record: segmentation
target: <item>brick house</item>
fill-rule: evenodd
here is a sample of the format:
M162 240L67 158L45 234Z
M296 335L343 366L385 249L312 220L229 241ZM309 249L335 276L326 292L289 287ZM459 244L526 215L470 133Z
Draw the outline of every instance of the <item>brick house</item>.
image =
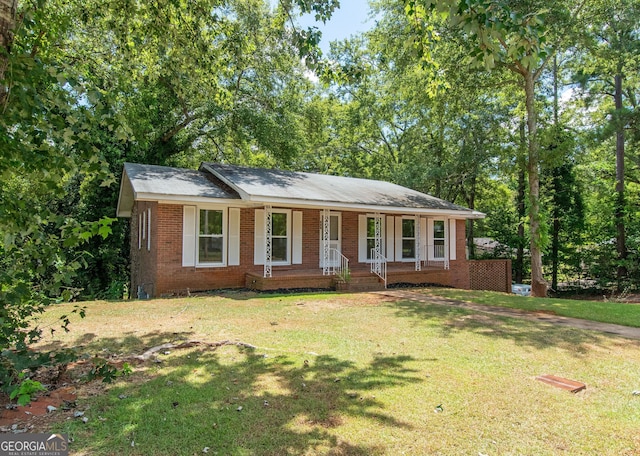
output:
M205 162L196 170L127 163L124 167L116 215L131 218L131 286L138 297L157 296L223 288L244 287L263 290L285 288L323 288L374 289L396 283L428 283L464 288L477 288L509 291L511 278L510 265L504 261L470 261L466 259L465 220L485 217L480 213L389 182L306 173L252 168Z

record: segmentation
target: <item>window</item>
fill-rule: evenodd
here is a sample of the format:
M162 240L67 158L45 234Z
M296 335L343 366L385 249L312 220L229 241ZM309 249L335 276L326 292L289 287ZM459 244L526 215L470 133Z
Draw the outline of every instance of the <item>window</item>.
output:
M143 236L143 214L141 213L137 216L139 217L138 224L138 249L141 249Z
M289 226L288 213L284 212L279 212L273 211L271 215L272 229L272 245L271 258L272 262L289 263Z
M372 251L375 249L376 241L376 235L375 231L376 219L375 217L367 217L367 236L366 240L367 256L368 261L373 259ZM382 219L380 222L380 242L381 254L383 254L382 249Z
M379 241L380 254L384 259L385 253L385 222L392 219L387 219L384 215L372 214L358 214L358 262L363 263L370 263L375 261L372 251L376 245L376 241ZM378 239L376 239L376 220L379 224L379 228ZM393 234L393 227L391 231Z
M445 258L445 220L434 220L433 225L433 249L434 247L433 256L435 258Z
M416 255L416 238L415 219L402 219L402 259L415 259Z
M147 211L147 250L150 251L151 249L151 209L150 207Z
M339 215L330 214L329 219L329 240L335 242L339 241L339 225L340 219Z
M141 211L139 215L138 226L138 248L142 250L143 241L147 240L146 241L147 250L151 251L150 250L151 244L150 240L151 228L151 208Z
M224 263L224 214L222 210L214 210L200 209L199 214L198 256L198 263L210 263L220 264Z

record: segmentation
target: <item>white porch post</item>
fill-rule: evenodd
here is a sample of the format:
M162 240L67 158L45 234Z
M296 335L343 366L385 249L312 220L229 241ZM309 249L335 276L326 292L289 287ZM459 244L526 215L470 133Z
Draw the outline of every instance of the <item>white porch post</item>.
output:
M322 221L322 241L323 275L329 275L330 273L330 231L330 212L328 209L324 209L321 214Z
M264 278L272 277L272 210L271 206L265 206L264 213L264 231L265 229L264 237L265 241L264 270Z
M421 271L421 248L422 250L421 241L421 219L419 215L415 215L415 220L414 224L415 230L414 234L415 238L415 271Z
M376 254L372 260L375 265L375 273L381 273L381 267L380 260L382 253L382 218L380 214L376 212L374 215L374 250Z

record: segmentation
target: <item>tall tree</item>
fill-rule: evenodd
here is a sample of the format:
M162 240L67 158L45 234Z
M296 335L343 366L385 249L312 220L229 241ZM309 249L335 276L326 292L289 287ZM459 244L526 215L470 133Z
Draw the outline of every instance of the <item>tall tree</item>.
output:
M79 193L115 184L115 177L109 167L124 159L165 162L203 141L220 117L250 112L249 102L262 109L257 122L250 118L238 129L270 119L272 127L253 134L253 141L267 140L281 125L279 117L288 107L270 108L271 95L284 93L289 84L281 74L262 76L259 96L246 87L239 108L232 111L234 89L259 72L249 62L258 54L264 63L272 58L284 69L289 61L298 62L294 33L284 25L284 11L268 15L269 3L257 0L199 0L194 2L115 0L111 2L63 0L23 2L0 0L0 287L0 388L9 389L19 380L19 371L50 358L28 350L28 346L42 335L31 319L51 304L78 296L77 275L88 263L88 240L109 235L113 219L79 208L89 201L104 201L94 195L82 201L67 196L69 189ZM301 5L324 14L332 12L335 0L282 2L289 11ZM283 132L272 144L275 154L285 157L292 149ZM281 50L288 60L278 61Z
M555 2L550 5L544 2L514 0L502 2L495 2L483 0L405 0L407 14L411 17L417 32L416 41L421 45L425 39L431 39L433 30L431 19L437 14L445 16L468 38L470 62L492 68L502 65L517 76L523 92L526 110L528 154L527 163L529 198L528 208L530 236L532 295L537 296L546 296L547 284L543 276L542 261L543 240L540 211L540 149L538 135L538 113L535 102L536 84L552 55L554 42L558 38L551 31L559 32L561 23L566 22L569 15L564 2ZM547 14L549 8L553 8L553 14Z
M638 55L640 55L640 3L636 0L596 0L588 3L582 17L585 33L583 43L585 43L583 58L578 61L577 79L595 98L608 97L613 103L610 107L607 130L615 135L615 206L616 246L618 258L617 274L618 288L622 288L627 272L627 257L628 253L626 237L627 201L625 189L625 132L630 126L633 116L630 109L637 105L638 77Z

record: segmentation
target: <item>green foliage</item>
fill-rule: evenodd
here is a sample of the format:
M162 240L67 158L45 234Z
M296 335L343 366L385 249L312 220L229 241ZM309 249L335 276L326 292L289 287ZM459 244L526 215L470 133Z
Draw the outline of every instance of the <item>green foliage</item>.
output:
M91 128L109 121L111 115L100 107L100 95L87 94L84 82L74 67L64 59L59 50L70 25L70 17L61 5L41 1L22 5L18 15L23 19L18 25L7 61L8 70L0 84L8 92L3 98L0 119L1 156L0 171L0 301L0 346L13 349L3 351L0 366L3 389L9 390L25 366L31 368L40 363L55 361L55 357L39 356L28 351L27 346L37 341L43 333L34 320L48 305L72 299L79 294L73 280L86 263L87 252L83 248L92 236L107 237L114 219L78 220L59 208L59 201L64 196L66 184L76 176L91 175L108 181L109 175L90 137ZM69 320L66 316L59 324L67 331Z
M23 406L31 402L33 395L46 389L40 382L32 380L28 378L24 378L24 374L21 373L19 379L19 383L13 390L10 394L10 399L12 400L17 399L17 405Z
M87 375L87 380L90 381L101 378L103 383L111 383L119 377L127 376L132 373L132 369L130 365L125 362L122 367L122 369L119 369L109 363L106 359L96 357L92 359L93 366Z

